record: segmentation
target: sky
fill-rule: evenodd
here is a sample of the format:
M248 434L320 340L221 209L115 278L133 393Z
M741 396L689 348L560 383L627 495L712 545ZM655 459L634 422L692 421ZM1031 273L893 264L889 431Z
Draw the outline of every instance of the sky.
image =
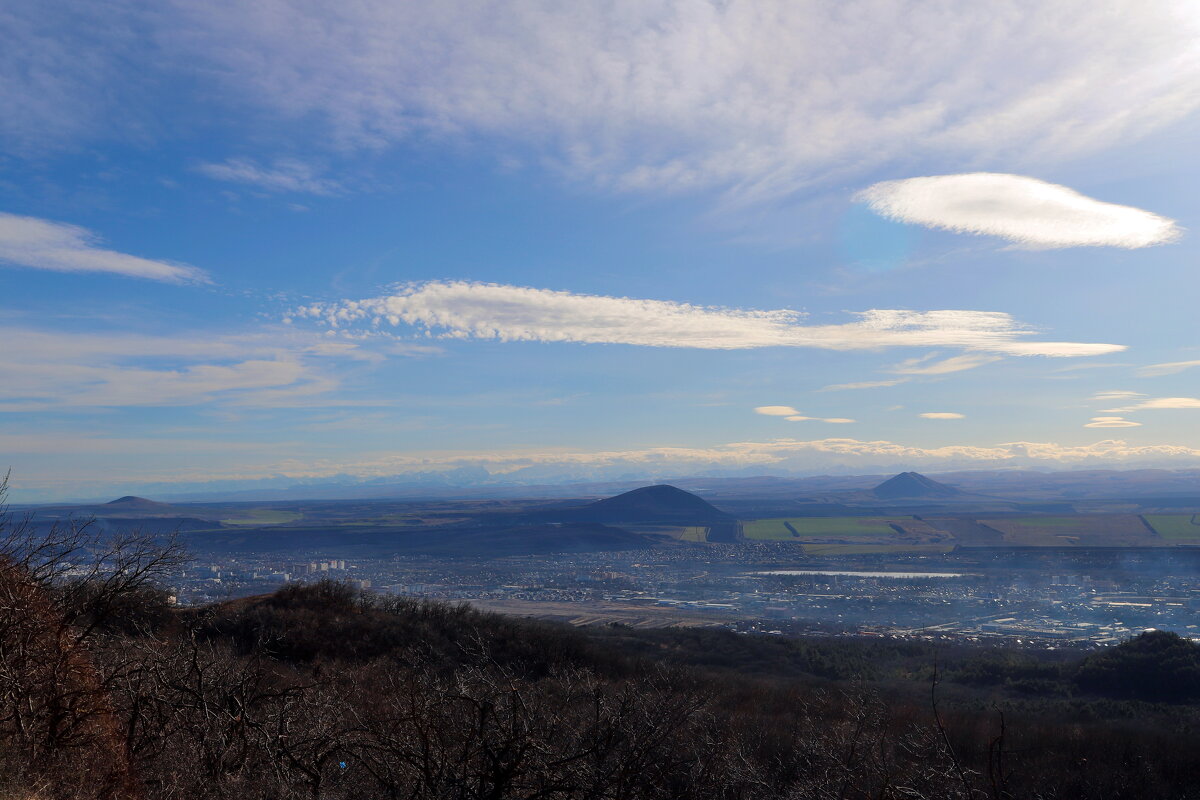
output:
M442 481L463 485L719 475L876 474L900 469L1200 468L1200 339L1197 326L1200 96L1200 12L1189 2L926 3L697 0L619 2L236 2L15 0L0 7L0 387L0 467L11 469L11 499L22 502L327 483Z

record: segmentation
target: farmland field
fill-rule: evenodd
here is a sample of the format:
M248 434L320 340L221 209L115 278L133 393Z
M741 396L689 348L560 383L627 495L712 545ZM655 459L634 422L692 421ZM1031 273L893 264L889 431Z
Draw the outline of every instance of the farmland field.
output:
M1157 515L1146 515L1145 519L1162 538L1169 541L1184 542L1195 542L1200 543L1200 515L1192 514L1161 514Z
M1101 547L1112 546L1145 546L1159 543L1139 516L1123 514L1080 514L1073 516L1044 516L980 519L979 522L1003 534L1003 543L1007 545L1040 547L1085 546Z
M1006 521L1010 524L1027 528L1078 528L1081 523L1081 518L1077 516L1038 516L1025 518L1016 518Z
M693 526L681 528L679 538L682 541L697 542L707 542L709 530L707 527L700 527Z
M890 538L896 534L885 520L871 518L849 517L811 518L813 517L751 520L742 523L743 536L750 540L802 541L812 538L838 538L877 537Z
M252 526L284 524L297 521L303 517L303 513L274 509L252 509L243 513L242 517L220 520L221 524L235 526Z

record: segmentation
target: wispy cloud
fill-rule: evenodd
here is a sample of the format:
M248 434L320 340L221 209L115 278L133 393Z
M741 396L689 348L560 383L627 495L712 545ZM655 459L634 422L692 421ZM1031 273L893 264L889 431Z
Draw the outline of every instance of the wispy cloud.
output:
M924 412L919 415L921 418L935 420L956 420L965 418L965 415L955 412Z
M981 173L909 178L877 183L856 196L881 215L894 220L957 232L997 236L1025 246L1044 248L1083 246L1104 246L1138 248L1175 241L1182 233L1173 221L1141 209L1104 202L1086 196L1066 187L1019 175Z
M111 136L114 129L141 129L155 103L144 101L162 73L188 75L216 120L232 106L259 112L239 115L241 124L274 125L273 137L326 146L380 150L398 142L441 137L470 142L485 139L499 158L550 163L574 178L610 186L674 191L717 185L751 197L785 193L850 169L868 168L902 155L936 154L941 161L1053 161L1147 134L1190 114L1200 103L1195 16L1188 2L1117 4L1064 0L1030 15L1021 0L992 0L982 14L976 4L927 7L863 0L848 14L842 4L678 2L544 4L532 2L332 3L274 0L252 8L220 0L206 3L104 5L104 14L35 4L10 22L12 46L0 53L3 107L29 111L0 118L0 132L23 141Z
M750 198L779 195L851 166L859 167L917 151L954 159L1001 153L1022 158L1080 153L1136 136L1183 117L1200 104L1195 23L1186 3L1141 4L1129 13L1114 13L1086 2L1068 2L1031 18L1021 3L995 0L984 15L975 6L917 8L869 0L847 15L840 6L781 2L592 4L344 4L325 6L279 0L266 12L249 14L222 3L187 5L186 35L172 37L186 57L216 64L233 89L292 118L315 116L327 120L339 142L376 147L417 135L496 136L523 150L531 144L572 177L628 189L684 190L721 185Z
M102 248L96 235L79 226L0 212L0 264L62 272L99 272L179 284L211 282L204 271L188 265L149 259Z
M437 281L409 286L389 296L311 305L296 309L289 318L313 318L333 327L362 323L417 326L448 338L517 341L598 343L709 349L739 349L769 347L800 347L836 350L856 350L892 347L952 347L1005 355L1092 356L1124 350L1124 345L1030 341L1023 338L1034 333L1003 313L959 310L916 311L875 309L855 314L856 321L838 325L804 325L801 313L790 310L750 310L702 306L666 301L603 296L493 284Z
M1165 397L1163 398L1153 398L1120 408L1104 409L1105 413L1126 413L1145 410L1181 409L1200 409L1200 398L1186 397Z
M1138 369L1137 373L1142 376L1147 377L1156 377L1174 374L1184 371L1188 369L1200 366L1200 360L1188 360L1190 361L1169 362L1145 366Z
M1125 419L1119 416L1098 416L1093 418L1082 427L1089 428L1111 428L1134 427L1141 426L1142 423Z
M1108 401L1126 399L1145 396L1144 394L1136 392L1123 390L1109 390L1096 392L1093 396L1093 399L1101 401Z
M839 391L890 387L908 382L908 378L895 379L875 381L867 381L827 385L818 391Z
M335 390L340 383L315 364L376 360L374 355L355 344L297 331L269 331L240 335L187 335L165 336L69 333L26 328L0 327L0 340L21 341L21 347L0 352L0 370L6 378L0 385L0 411L29 411L62 408L154 406L194 406L218 402L229 405L278 407Z
M1064 373L1095 369L1120 368L1133 366L1133 364L1116 362L1086 362L1066 365L1058 368L1054 372Z
M759 414L770 416L780 416L785 417L799 415L802 413L790 406L771 405L755 407L754 411Z
M791 406L761 406L754 409L756 413L769 416L780 416L791 422L816 421L834 424L844 424L853 423L857 420L846 418L826 418L807 416Z
M882 470L919 467L938 469L1029 466L1056 467L1131 465L1200 465L1200 449L1177 444L1132 444L1119 440L1103 440L1083 445L1065 445L1054 442L1010 442L994 444L921 447L892 441L833 438L810 440L783 438L768 441L734 442L707 447L668 446L625 450L528 449L517 451L448 452L444 451L381 452L350 459L302 457L255 462L239 449L235 467L223 474L212 469L198 475L183 468L173 475L158 472L152 477L159 481L280 476L303 479L347 475L370 478L473 467L486 469L498 480L562 474L601 476L641 475L676 476L720 468L737 469L752 467L778 472L811 472L813 468ZM25 446L36 452L36 441L28 441Z
M978 354L968 354L951 357L941 360L935 360L938 354L931 354L926 356L909 359L891 367L888 371L899 374L931 376L948 374L971 369L1001 360L1001 357Z
M251 185L263 191L287 193L303 193L319 195L337 194L342 188L338 182L321 176L311 164L295 159L278 159L269 166L264 166L250 159L236 158L220 163L206 163L196 167L197 171L217 180Z

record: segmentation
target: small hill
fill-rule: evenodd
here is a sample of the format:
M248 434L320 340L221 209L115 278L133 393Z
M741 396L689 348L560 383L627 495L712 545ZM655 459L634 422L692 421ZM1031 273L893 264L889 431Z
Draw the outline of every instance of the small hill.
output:
M640 488L575 509L569 509L569 518L576 521L599 522L630 522L658 524L701 524L732 521L732 517L718 509L700 497L673 486L664 484Z
M893 477L875 487L871 493L876 497L882 499L915 498L929 498L948 497L962 495L961 491L951 486L940 483L916 472L904 472Z
M150 500L145 498L134 496L126 496L107 502L104 506L110 510L127 509L143 509L147 510L166 509L172 507L168 504Z

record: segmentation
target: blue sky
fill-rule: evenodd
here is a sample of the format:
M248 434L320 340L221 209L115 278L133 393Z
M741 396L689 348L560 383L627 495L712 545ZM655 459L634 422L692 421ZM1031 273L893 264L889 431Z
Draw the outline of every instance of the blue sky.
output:
M418 3L38 3L17 1L0 12L7 47L0 55L0 321L0 449L18 501L319 481L400 480L445 472L460 481L541 481L696 474L808 474L954 468L1200 467L1200 346L1195 322L1200 108L1200 16L1190 4L992 2L945 7L876 2Z

